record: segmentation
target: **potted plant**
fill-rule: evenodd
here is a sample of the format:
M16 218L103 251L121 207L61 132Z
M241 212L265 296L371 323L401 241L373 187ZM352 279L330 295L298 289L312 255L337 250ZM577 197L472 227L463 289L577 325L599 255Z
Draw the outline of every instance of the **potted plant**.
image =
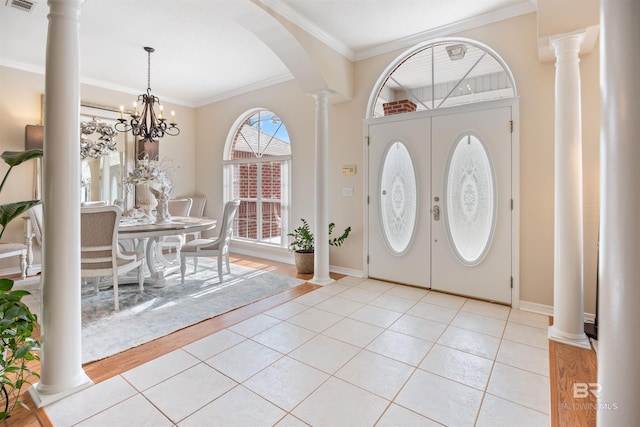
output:
M19 399L21 389L25 385L30 385L30 377L39 378L39 374L31 369L27 364L31 361L38 361L40 356L36 353L40 350L40 345L36 339L32 337L33 330L37 323L37 318L21 300L23 296L28 295L29 291L19 290L11 290L14 284L13 280L2 278L0 283L0 380L2 397L5 401L3 409L0 405L0 420L7 418L11 413L17 404L26 407Z
M301 218L302 225L296 228L293 232L287 235L293 239L289 245L290 249L294 252L295 265L299 274L310 274L314 272L314 259L315 239L308 222L303 218ZM348 226L339 237L329 238L329 244L333 246L341 246L349 235L352 227ZM335 223L329 223L329 235L330 237L335 227Z
M37 353L40 349L40 345L36 339L32 338L33 331L37 324L37 318L21 300L29 292L21 290L12 290L14 281L4 278L0 280L0 391L2 395L0 399L0 420L7 418L11 413L17 404L24 405L19 399L20 392L23 386L30 384L29 377L39 378L39 373L33 372L27 362L40 360ZM39 199L0 205L0 224L3 228L0 232L1 238L8 223L25 212L32 207L40 203ZM20 152L6 151L2 153L1 158L10 166L0 185L0 193L13 167L33 158L42 157L43 152L40 148ZM1 403L1 398L5 400L3 409Z

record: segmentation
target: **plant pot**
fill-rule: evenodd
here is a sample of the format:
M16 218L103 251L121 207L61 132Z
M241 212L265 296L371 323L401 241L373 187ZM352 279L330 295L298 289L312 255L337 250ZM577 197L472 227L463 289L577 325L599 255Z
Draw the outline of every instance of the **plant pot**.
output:
M314 252L301 252L295 251L294 254L295 263L297 270L299 274L314 274Z

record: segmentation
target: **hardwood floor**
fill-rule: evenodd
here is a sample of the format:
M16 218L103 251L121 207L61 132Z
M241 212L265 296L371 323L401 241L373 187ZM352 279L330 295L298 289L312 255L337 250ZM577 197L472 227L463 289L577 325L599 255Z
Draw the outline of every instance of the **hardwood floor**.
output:
M225 328L313 290L319 286L305 283L300 286L222 315L202 322L169 335L103 360L82 366L88 376L96 383L103 381ZM556 427L596 426L595 398L573 398L573 383L595 383L597 379L597 360L594 350L589 351L551 341L549 343L551 403L551 426ZM0 424L9 427L53 427L43 409L36 409L26 390L21 394L21 398L32 410L17 408L11 417ZM293 265L274 262L257 258L232 254L231 262L257 269L261 269L310 281L313 275L298 275ZM331 278L338 279L345 276L331 273ZM38 372L39 363L31 367Z
M578 393L574 393L574 383L592 384L597 382L597 359L595 351L583 349L550 340L549 345L550 368L551 410L552 427L596 427L596 411L597 405L596 398L590 393L583 393L585 388L577 388ZM587 394L587 397L579 397L583 394Z

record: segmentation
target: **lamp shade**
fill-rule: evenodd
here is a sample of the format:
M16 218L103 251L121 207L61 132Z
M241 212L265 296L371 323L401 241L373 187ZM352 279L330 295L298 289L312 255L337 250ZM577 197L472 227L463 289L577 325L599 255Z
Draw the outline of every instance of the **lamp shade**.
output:
M25 130L25 150L40 148L41 150L43 147L44 131L44 127L40 125L26 125Z

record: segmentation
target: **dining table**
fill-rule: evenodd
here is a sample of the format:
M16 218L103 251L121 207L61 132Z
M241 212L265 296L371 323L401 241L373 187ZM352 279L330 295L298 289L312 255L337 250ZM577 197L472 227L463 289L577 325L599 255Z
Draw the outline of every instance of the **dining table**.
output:
M163 250L162 242L168 236L183 236L194 233L198 233L215 228L218 221L204 217L195 217L173 216L170 221L159 223L152 217L133 218L129 217L122 217L118 229L118 239L122 246L132 246L136 251L144 254L149 275L145 277L145 283L149 283L155 286L164 286L166 282L166 275L178 269L180 265L179 253L175 255L175 259L168 258Z

